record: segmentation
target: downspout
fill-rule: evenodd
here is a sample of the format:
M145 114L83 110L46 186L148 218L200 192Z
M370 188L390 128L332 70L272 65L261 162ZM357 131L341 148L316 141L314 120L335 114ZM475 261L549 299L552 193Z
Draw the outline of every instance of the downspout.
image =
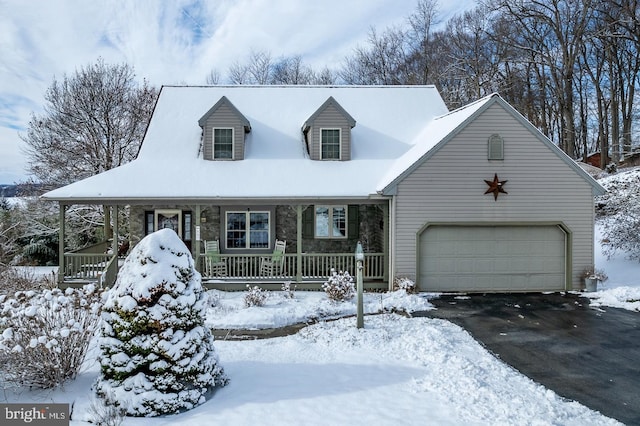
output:
M389 231L389 263L388 267L389 273L389 291L393 291L393 279L396 275L395 270L395 258L396 236L397 229L396 222L396 199L395 195L392 195L389 201L390 221L391 225Z

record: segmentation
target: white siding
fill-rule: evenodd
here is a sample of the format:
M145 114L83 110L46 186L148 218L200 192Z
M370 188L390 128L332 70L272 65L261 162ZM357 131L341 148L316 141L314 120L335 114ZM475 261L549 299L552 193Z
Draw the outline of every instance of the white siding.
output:
M593 263L593 206L592 187L543 143L499 104L493 104L431 157L398 184L396 199L396 234L394 244L394 271L396 275L408 275L418 278L417 261L418 235L428 223L452 224L464 222L481 224L502 223L562 223L571 234L572 245L569 249L572 288L581 288L580 271ZM491 161L487 160L487 139L495 132L504 138L504 160ZM493 179L495 172L501 180L509 181L503 187L509 194L500 194L496 202L492 194L484 194L488 187L484 181Z

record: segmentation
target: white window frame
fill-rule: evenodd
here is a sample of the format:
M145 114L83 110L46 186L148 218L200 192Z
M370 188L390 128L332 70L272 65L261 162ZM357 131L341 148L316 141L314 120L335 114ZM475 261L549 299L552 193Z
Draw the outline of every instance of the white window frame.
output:
M176 209L159 209L154 211L154 227L156 231L160 229L158 225L158 219L159 215L168 216L172 216L177 215L178 221L178 230L177 235L182 239L183 234L182 225L182 210Z
M493 134L489 136L487 143L487 151L488 149L487 156L488 160L504 160L504 139L498 134ZM496 153L497 150L495 148L496 145L498 145L500 149L499 148L499 153Z
M349 234L348 229L348 205L314 205L314 237L317 239L348 239ZM344 218L345 224L344 231L344 235L333 235L333 223L334 209L339 208L344 209ZM317 213L319 208L324 208L328 209L328 235L324 236L318 235L318 225L317 221L318 213Z
M330 128L320 128L319 140L319 144L320 154L319 156L321 160L328 161L342 160L342 151L343 143L342 132L342 128L336 127L338 128ZM337 130L338 132L339 141L338 146L338 158L324 158L323 153L323 131L335 131Z
M218 160L233 160L235 156L235 127L212 127L212 158ZM215 131L217 130L231 130L231 157L227 158L220 158L216 157L215 152L215 146L216 142Z
M265 211L251 211L229 210L224 212L225 213L224 220L224 244L226 249L231 250L263 250L271 248L271 229L272 221L271 212L267 210ZM245 247L228 247L228 214L245 214ZM267 236L267 247L251 247L250 214L267 214L268 221Z

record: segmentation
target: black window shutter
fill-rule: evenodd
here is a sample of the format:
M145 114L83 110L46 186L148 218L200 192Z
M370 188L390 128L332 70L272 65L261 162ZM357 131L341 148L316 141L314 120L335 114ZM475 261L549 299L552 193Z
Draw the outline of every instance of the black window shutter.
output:
M302 234L303 238L314 238L314 216L315 208L312 204L303 211L302 224Z
M359 205L348 205L348 239L359 239Z

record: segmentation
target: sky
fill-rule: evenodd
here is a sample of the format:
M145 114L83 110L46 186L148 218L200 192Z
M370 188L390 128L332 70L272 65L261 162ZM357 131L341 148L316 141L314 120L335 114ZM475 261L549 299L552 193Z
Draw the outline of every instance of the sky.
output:
M351 55L357 46L366 44L369 29L373 27L380 31L392 26L404 26L408 16L415 11L418 0L332 0L314 1L292 0L137 0L133 1L117 0L86 1L78 0L0 0L0 184L11 184L28 178L23 143L19 135L25 133L31 114L43 114L45 92L54 80L73 75L77 69L93 63L101 56L107 63L126 63L134 67L137 80L147 79L152 85L175 84L201 85L206 83L206 76L214 67L224 76L232 63L244 61L252 50L270 52L273 57L300 55L306 64L319 68L338 68L345 57ZM442 21L474 4L473 0L439 0Z

